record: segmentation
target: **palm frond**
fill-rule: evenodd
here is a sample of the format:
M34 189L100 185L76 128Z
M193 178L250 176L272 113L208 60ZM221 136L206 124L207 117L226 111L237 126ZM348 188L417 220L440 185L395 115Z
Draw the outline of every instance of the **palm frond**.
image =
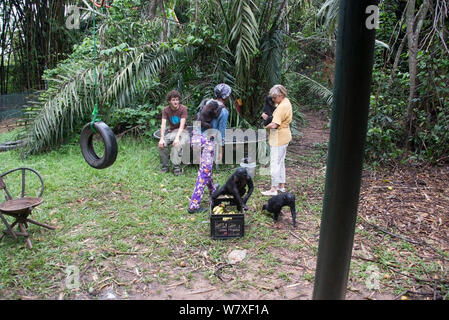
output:
M108 113L110 105L122 107L134 96L139 82L153 77L173 59L173 53L169 50L158 50L158 46L145 46L124 51L120 51L111 56L104 56L100 63L73 74L62 83L57 90L50 95L43 96L41 102L34 106L34 111L39 111L28 129L25 150L25 154L35 153L55 145L62 143L67 134L73 131L75 120L86 119L92 111L98 98L100 110L103 114ZM111 65L116 70L112 77L103 79L97 93L94 86L95 74L100 75L110 72Z
M136 92L141 81L151 79L155 76L174 59L175 55L172 50L164 50L160 49L155 45L142 47L142 50L136 50L130 55L117 56L114 62L121 66L121 68L113 78L107 89L104 97L105 101L113 101L116 107L120 108L125 106L133 97Z
M259 27L253 11L256 8L252 2L248 0L237 0L235 4L233 12L235 19L234 25L230 34L231 42L235 44L235 56L236 78L240 80L245 79L245 74L249 73L251 66L251 60L254 53L258 46L259 40Z
M261 64L265 70L268 77L268 85L271 86L278 83L281 75L281 65L283 49L282 44L282 31L278 30L271 34L267 34L262 37L260 43L260 49L262 53L262 62Z
M82 117L92 111L95 104L95 91L93 87L92 75L97 67L94 66L80 72L74 74L72 78L61 85L59 90L50 97L44 100L39 102L33 106L34 112L37 110L36 116L28 129L25 148L25 153L35 153L48 147L62 142L65 135L66 129L73 129L73 119Z
M388 50L390 50L390 49L389 45L384 42L381 41L376 39L375 41L375 45L379 47L384 48Z
M329 34L333 34L336 30L338 19L339 0L326 0L324 4L321 7L317 14L319 20L322 24Z
M333 101L333 92L329 89L323 85L307 76L303 74L295 72L296 75L300 77L301 81L299 82L304 85L309 91L311 93L315 95L321 99L329 106L331 106Z

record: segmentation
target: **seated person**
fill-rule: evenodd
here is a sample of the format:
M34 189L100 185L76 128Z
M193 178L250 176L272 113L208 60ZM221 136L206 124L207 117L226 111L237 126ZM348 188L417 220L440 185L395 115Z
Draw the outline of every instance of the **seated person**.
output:
M161 136L158 144L161 166L161 172L168 172L170 167L169 161L171 159L173 166L173 173L177 175L181 174L182 147L189 138L188 134L183 131L186 126L187 116L187 107L181 104L180 103L180 94L177 90L173 90L168 93L166 97L168 104L162 111L162 117L160 133ZM169 146L172 145L170 157L169 159ZM169 125L167 132L166 133L167 125L167 121Z

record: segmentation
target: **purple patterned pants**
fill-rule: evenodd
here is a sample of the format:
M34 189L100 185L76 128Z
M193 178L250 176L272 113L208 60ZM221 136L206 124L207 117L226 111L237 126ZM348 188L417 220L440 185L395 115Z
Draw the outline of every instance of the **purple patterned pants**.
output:
M208 187L210 196L215 190L213 182L213 176L212 172L214 156L214 141L209 140L209 139L198 132L194 130L192 134L191 145L201 145L201 153L200 162L197 179L194 191L192 195L191 200L189 207L192 211L200 208L200 203L202 199L206 185Z

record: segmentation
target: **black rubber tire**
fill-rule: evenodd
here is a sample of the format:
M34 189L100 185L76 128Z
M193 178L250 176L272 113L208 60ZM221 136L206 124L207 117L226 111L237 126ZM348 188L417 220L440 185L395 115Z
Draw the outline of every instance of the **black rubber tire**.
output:
M103 157L100 158L95 152L93 145L93 139L94 133L91 127L91 124L89 123L85 125L81 132L80 139L80 144L82 153L84 158L89 165L94 168L98 169L102 169L106 168L110 166L115 162L118 152L118 148L116 138L112 130L104 123L104 122L100 121L93 124L94 129L101 135L105 148Z
M8 151L11 150L16 149L25 145L25 141L23 140L19 140L15 141L7 142L0 144L0 152Z

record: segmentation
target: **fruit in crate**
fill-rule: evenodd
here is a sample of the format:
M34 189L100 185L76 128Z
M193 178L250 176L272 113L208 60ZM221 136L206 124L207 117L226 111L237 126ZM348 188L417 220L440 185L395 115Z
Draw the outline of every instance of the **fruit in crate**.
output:
M213 213L216 214L224 214L224 207L220 206L215 206L213 209Z
M229 208L226 209L224 204L222 204L215 206L212 210L213 214L217 215L226 214L237 214L240 213L234 210L229 210Z

